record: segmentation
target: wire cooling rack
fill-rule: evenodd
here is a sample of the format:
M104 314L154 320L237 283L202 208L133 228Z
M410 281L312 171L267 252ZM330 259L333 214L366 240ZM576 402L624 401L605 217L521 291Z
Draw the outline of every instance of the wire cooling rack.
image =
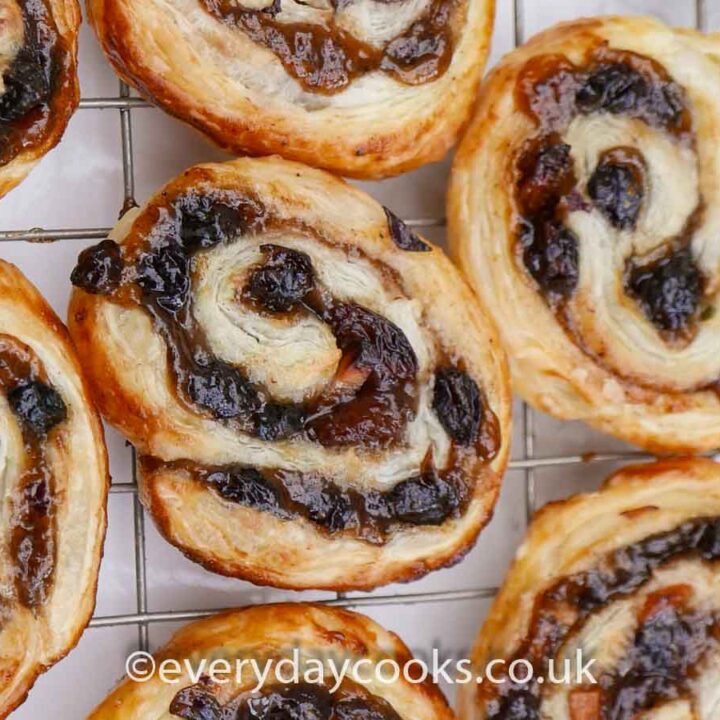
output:
M89 628L103 628L135 625L138 630L138 649L147 651L149 627L152 623L187 621L207 616L225 608L208 609L148 611L146 539L144 511L137 494L136 459L133 451L132 482L114 482L109 489L112 494L134 494L134 541L136 612L116 615L94 615ZM548 457L537 457L535 445L535 412L524 403L515 420L521 431L522 458L509 461L509 469L524 473L526 514L528 522L536 508L536 470L577 464L650 459L647 455L631 452L559 455ZM135 170L134 166L132 110L150 106L145 100L132 96L127 85L120 83L118 96L82 98L79 109L119 110L121 123L121 144L124 190L123 211L135 205ZM316 601L329 605L358 608L388 605L411 605L492 598L498 592L496 587L479 587L474 589L416 593L371 594L353 593L351 597L341 593L332 598ZM35 229L19 231L0 231L0 242L45 242L102 239L106 237L111 228L89 228ZM510 0L512 5L514 44L522 44L524 36L522 0ZM419 228L441 228L445 226L445 218L406 218L407 225ZM706 0L695 0L696 27L703 30L707 24ZM545 0L526 0L528 4Z

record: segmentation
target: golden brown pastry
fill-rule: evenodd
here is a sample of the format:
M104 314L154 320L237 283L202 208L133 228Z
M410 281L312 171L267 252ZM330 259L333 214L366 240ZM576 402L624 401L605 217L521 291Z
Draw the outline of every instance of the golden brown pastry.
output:
M511 370L517 390L533 405L561 419L581 419L604 431L654 451L701 451L720 446L720 320L718 290L720 271L720 37L667 28L655 19L610 17L558 25L504 58L483 87L479 109L455 162L449 204L451 245L478 293L493 312L511 357Z
M0 717L4 717L22 702L37 676L65 655L76 644L94 609L96 584L106 524L106 502L108 479L106 451L99 418L90 402L67 331L45 301L15 267L0 260L0 478L3 501L0 511L0 603L3 612L0 627Z
M385 630L367 617L349 611L308 604L280 604L250 607L221 614L189 625L176 634L155 656L155 665L159 670L167 660L179 660L185 672L171 684L162 681L157 672L150 681L140 683L127 679L89 716L87 720L139 720L180 717L189 720L222 720L226 718L309 718L320 720L452 720L453 715L440 691L431 681L417 682L410 652L397 636ZM186 658L191 660L190 668L194 670L217 659L227 660L232 671L227 676L218 664L214 679L208 671L201 682L194 681L187 669ZM388 663L378 667L383 660L392 661L400 670L398 681L389 682L393 669ZM258 671L267 670L267 679L259 689ZM339 687L337 676L344 666L347 671ZM245 660L238 673L236 660Z
M612 720L710 720L718 717L720 706L720 466L706 459L680 459L624 469L610 478L602 490L548 506L538 514L484 626L473 653L474 674L501 680L461 687L460 716L463 720L497 719ZM512 661L522 660L516 667L514 683L508 676ZM532 667L535 680L524 683Z
M493 24L494 0L243 0L88 0L89 14L105 53L121 77L168 112L200 130L220 146L236 154L279 155L354 177L380 177L396 174L441 158L453 144L471 109L487 55Z
M58 143L79 101L79 84L77 74L77 37L81 11L76 0L0 0L0 196L4 195L23 180L37 162Z
M401 220L360 191L326 173L274 158L195 166L160 190L144 207L126 214L107 240L82 254L74 273L69 322L102 413L140 450L141 497L166 538L211 570L265 584L298 588L369 588L396 580L408 580L461 558L491 514L507 458L510 402L506 369L494 330L455 269L441 252L413 233Z

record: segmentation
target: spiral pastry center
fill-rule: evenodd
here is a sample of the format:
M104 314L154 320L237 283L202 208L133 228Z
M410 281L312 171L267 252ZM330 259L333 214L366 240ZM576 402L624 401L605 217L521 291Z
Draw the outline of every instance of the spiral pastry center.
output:
M598 684L574 684L565 699L572 720L579 718L630 720L652 711L669 710L673 703L708 704L701 691L704 674L713 672L720 636L720 608L712 590L708 591L706 564L715 568L720 557L720 520L715 516L688 521L671 530L653 535L635 544L618 549L591 570L560 579L537 597L529 631L515 657L528 660L536 669L536 678L548 676L549 658L572 657L579 647L591 652L597 666L593 672ZM498 689L496 699L488 704L487 718L515 718L529 720L544 717L543 705L553 706L552 696L541 697L541 687L536 681L523 685L507 681ZM614 629L605 642L598 638L611 625ZM692 717L707 717L694 707Z
M170 198L135 220L133 237L121 247L110 239L83 253L72 277L75 286L110 300L115 312L140 309L164 343L172 392L188 411L220 425L237 453L232 460L212 455L202 460L144 457L142 466L150 473L161 463L188 474L226 499L285 519L301 517L330 533L346 531L372 543L384 543L395 525L438 525L461 515L472 496L472 467L492 460L499 448L498 423L480 387L422 325L418 302L406 296L394 271L356 250L349 254L297 221L279 218L258 199L248 194L220 190L205 194L185 193ZM388 210L388 230L395 243L409 252L424 252L429 248Z
M541 55L528 62L519 75L515 91L516 101L536 130L515 156L516 251L519 261L577 345L619 375L646 387L682 391L701 389L715 384L720 376L720 362L715 351L720 327L715 317L717 268L708 244L716 244L714 215L711 211L714 153L697 134L692 97L655 60L602 45L592 50L583 66L575 65L562 55Z

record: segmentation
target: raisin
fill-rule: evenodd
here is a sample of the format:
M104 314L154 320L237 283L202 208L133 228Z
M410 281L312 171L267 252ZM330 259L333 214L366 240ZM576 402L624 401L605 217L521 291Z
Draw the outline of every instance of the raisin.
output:
M34 380L22 383L8 393L8 401L14 413L21 421L26 428L39 435L47 434L50 430L66 419L67 415L67 408L60 394L47 384Z
M356 523L357 518L349 496L342 490L333 484L323 479L310 476L288 475L285 478L285 485L291 500L302 508L307 517L313 522L331 532L344 530Z
M524 214L532 215L553 210L562 198L571 192L575 184L574 166L569 145L550 139L543 139L538 146L532 145L522 153L518 162L519 179L518 184L518 198Z
M540 702L534 685L507 685L508 689L503 688L501 700L488 705L488 720L540 720Z
M349 353L355 356L354 364L359 368L372 371L375 387L382 392L389 390L414 379L417 372L417 359L414 351L403 331L395 324L371 311L353 303L344 303L333 307L322 317L330 325L339 347L345 353Z
M382 720L399 719L395 712L386 701L376 700L377 707L373 707L357 697L356 699L348 699L339 701L335 706L333 710L333 720Z
M411 25L405 33L395 38L387 45L381 65L381 69L399 74L405 82L416 84L425 82L443 72L449 59L450 45L449 38L446 32L437 28L433 22L429 22L425 19L420 19Z
M303 408L293 405L286 405L269 403L265 405L255 417L255 435L263 441L274 441L287 438L297 434L302 431L305 420Z
M252 271L244 293L268 312L287 312L301 301L314 286L314 271L309 256L304 253L275 245L263 245L260 249L268 255L263 263Z
M702 534L699 540L698 545L704 559L709 560L716 560L720 559L720 520L708 524L707 526L703 528Z
M9 123L20 119L32 110L48 100L51 91L49 79L45 68L45 64L38 51L31 46L27 45L20 50L3 77L5 85L5 91L0 98L0 122Z
M711 645L709 634L710 618L702 619L672 607L667 607L650 616L637 630L629 655L624 659L622 675L615 676L608 689L611 699L609 716L621 720L629 720L668 701L674 700L688 689L693 667L706 655Z
M171 244L142 254L137 265L137 283L148 296L152 297L159 306L168 312L175 313L185 305L190 290L189 265L187 257L179 247Z
M642 119L649 124L671 129L681 127L685 110L684 92L674 82L658 77L647 78L626 63L620 62L601 65L587 75L576 96L577 108L584 113L604 111L614 114L625 114Z
M645 98L649 91L648 83L644 77L625 63L602 64L587 76L586 80L577 92L576 99L579 109L586 113L595 112L603 110L615 114L628 113L636 109L641 100Z
M638 302L649 320L662 331L677 332L686 329L698 310L705 282L688 247L671 252L659 260L649 265L637 267L631 270L627 282L628 291Z
M192 686L183 689L173 698L169 710L171 715L189 720L221 720L225 717L222 708L214 696L207 691L197 686Z
M368 517L374 520L383 521L393 520L394 515L394 509L388 496L378 491L369 490L364 497L364 510Z
M277 513L280 508L280 498L274 487L263 476L260 472L253 468L242 468L228 472L214 472L207 476L207 482L214 487L224 499L263 511Z
M71 275L71 281L75 286L93 294L108 294L114 291L119 285L122 277L123 267L122 251L119 245L112 240L106 239L96 245L83 250L79 255L78 262Z
M403 250L411 252L428 252L432 248L426 243L416 234L398 217L387 208L383 207L387 220L390 236L396 246Z
M577 237L561 223L553 221L546 221L536 226L525 224L521 232L521 242L524 247L523 256L525 266L550 300L555 301L569 297L577 286L579 274L579 254Z
M182 246L190 253L200 250L211 248L219 244L228 242L237 234L242 233L247 227L247 220L239 208L220 201L214 201L205 195L198 197L185 197L176 202L176 206L181 214L180 237Z
M484 414L482 395L476 382L466 373L460 370L452 368L438 370L435 379L433 398L433 407L443 427L453 440L461 445L467 446L472 444L477 437Z
M599 163L588 183L588 193L594 204L607 220L616 228L622 230L635 229L641 208L644 194L643 178L636 168L622 162L614 162L609 159Z
M389 499L394 510L397 521L418 525L438 525L443 523L457 510L458 504L457 498L448 484L436 477L430 476L421 476L403 481L394 487L389 495Z
M290 686L277 691L271 692L257 698L253 698L248 701L246 713L241 716L243 720L329 720L332 712L332 700L325 689L299 686Z
M208 410L218 419L230 419L248 416L258 408L258 397L256 391L239 370L215 361L207 367L199 368L188 376L187 393L192 402Z

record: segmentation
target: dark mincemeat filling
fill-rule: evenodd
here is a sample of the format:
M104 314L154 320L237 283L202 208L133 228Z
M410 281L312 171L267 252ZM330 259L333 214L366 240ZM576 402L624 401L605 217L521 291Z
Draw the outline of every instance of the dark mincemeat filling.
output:
M604 47L594 53L586 69L578 68L561 56L543 56L530 61L523 70L516 89L517 102L538 126L537 135L523 145L515 164L515 196L520 218L517 225L518 251L524 265L553 308L559 309L576 291L579 272L578 238L567 226L568 212L595 207L616 230L631 231L636 227L645 195L645 161L638 149L615 147L602 154L586 188L578 188L570 146L560 139L576 116L599 112L633 117L672 135L678 142L693 143L692 122L683 91L656 62L627 52L616 52ZM704 284L689 248L693 222L680 237L668 242L668 258L649 264L642 258L631 258L625 281L626 293L637 301L644 314L669 341L690 335L693 323L699 316Z
M399 716L388 702L357 686L351 689L342 687L332 695L325 686L303 683L266 689L259 695L244 695L225 705L221 705L209 689L201 683L181 690L174 698L170 706L170 714L188 720L277 720L282 717L291 720L400 720Z
M406 84L415 85L432 81L444 74L452 59L453 45L450 24L454 0L433 0L425 14L400 35L381 48L361 41L332 23L328 27L318 24L280 22L277 17L281 11L281 0L275 0L271 6L261 10L253 10L228 0L200 0L208 12L221 21L241 29L255 42L271 50L282 63L287 72L297 79L306 91L329 94L343 90L356 78L370 72L381 71Z
M40 139L44 130L50 121L52 98L67 59L63 41L59 34L50 10L45 0L18 0L23 15L25 36L24 44L3 76L5 91L0 97L0 165L7 164L22 151L31 146Z
M616 550L595 569L562 579L543 593L536 601L529 632L513 658L529 660L535 669L535 678L546 676L549 659L555 657L569 637L578 631L593 615L645 586L657 570L680 558L696 558L709 562L720 561L720 518L710 517L687 521L675 529L649 537L635 544ZM708 653L717 651L720 634L720 618L700 614L690 608L691 587L683 586L679 588L669 588L650 596L639 619L639 624L628 654L618 665L615 672L602 676L597 687L579 688L574 692L596 694L597 720L629 720L661 704L686 696L698 666ZM522 685L507 681L495 690L487 705L489 720L540 720L541 686L534 682Z
M4 393L11 411L19 423L24 443L25 467L19 480L19 495L12 498L13 508L10 551L14 566L15 584L18 599L25 606L32 609L42 606L48 598L55 566L55 516L53 502L54 480L45 449L48 434L67 418L67 409L60 395L50 384L41 363L29 347L8 336L0 336L0 391Z
M217 359L193 314L190 281L197 252L264 229L280 229L262 206L254 199L226 194L221 197L185 195L172 200L173 211L150 223L140 247L130 250L134 259L123 257L123 250L109 239L83 252L72 275L73 284L89 292L110 295L114 301L143 307L166 342L179 400L262 440L298 439L328 447L355 447L372 451L396 447L408 423L415 418L418 404L417 357L400 327L357 303L337 301L318 281L309 255L271 243L260 247L263 257L249 272L235 298L257 312L292 320L295 316L312 315L328 325L342 354L336 374L325 390L301 404L275 402L266 390L250 382L242 369ZM469 454L489 461L499 446L498 423L477 383L461 368L446 361L435 373L433 407L439 421L454 443L448 468L438 472L428 456L419 475L402 482L390 492L362 494L340 488L331 479L281 471L262 471L242 466L213 468L183 467L192 477L211 486L222 498L284 517L303 517L329 532L351 530L369 541L382 542L389 527L396 524L439 524L460 514L471 497L470 481L460 469ZM388 232L397 244L398 236L409 251L422 251L419 241L391 212L388 216Z
M183 461L162 465L187 473L190 479L210 487L225 500L285 519L303 518L328 534L349 532L369 543L384 544L393 530L401 525L436 526L460 514L469 501L470 488L462 473L456 470L439 473L432 468L415 477L404 480L388 491L369 491L364 493L339 487L336 483L321 476L281 470L260 470L242 465L211 468ZM159 461L152 458L141 458L141 465L145 473L152 473Z

